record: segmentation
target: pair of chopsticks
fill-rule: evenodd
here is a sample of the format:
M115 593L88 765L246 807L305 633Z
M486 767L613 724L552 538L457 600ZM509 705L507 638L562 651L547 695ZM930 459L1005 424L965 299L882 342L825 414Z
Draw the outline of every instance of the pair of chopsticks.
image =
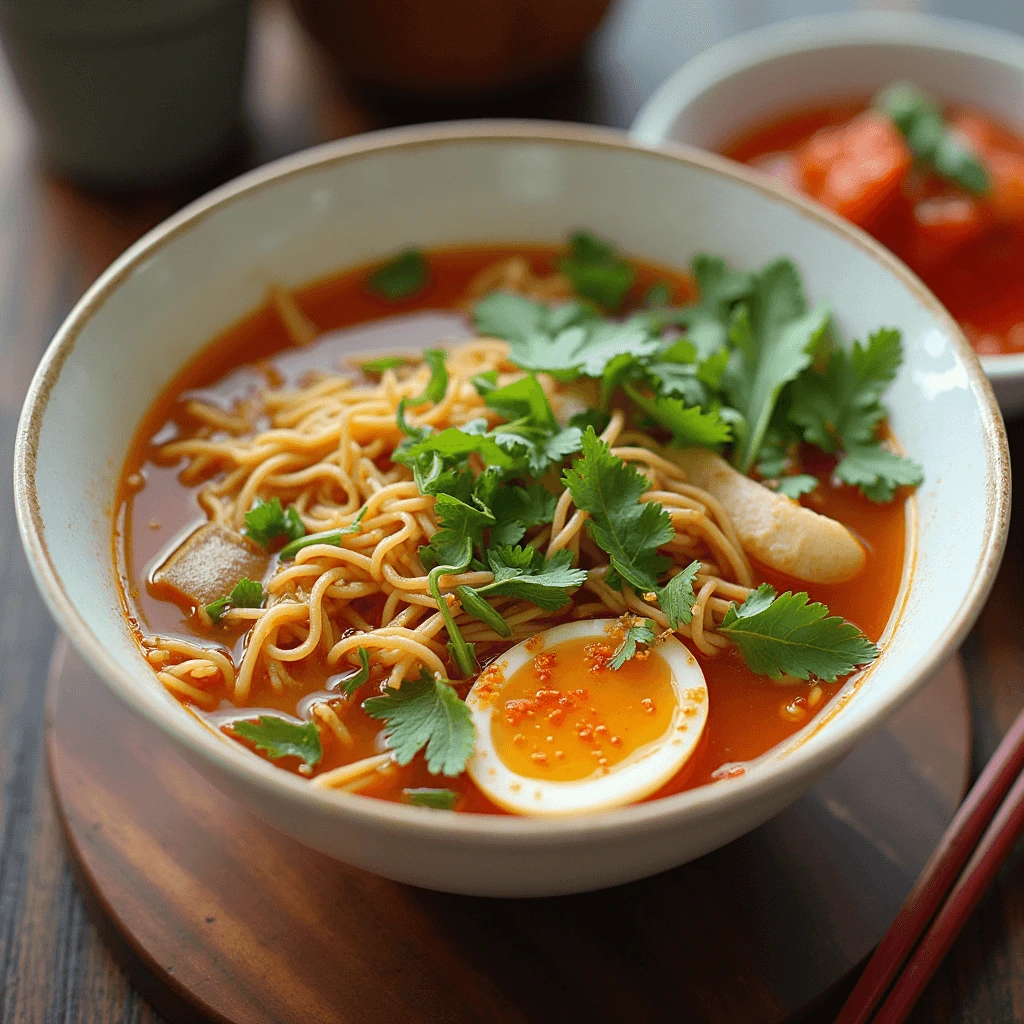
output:
M1024 712L1020 713L962 804L893 923L881 941L836 1020L838 1024L902 1024L1024 829Z

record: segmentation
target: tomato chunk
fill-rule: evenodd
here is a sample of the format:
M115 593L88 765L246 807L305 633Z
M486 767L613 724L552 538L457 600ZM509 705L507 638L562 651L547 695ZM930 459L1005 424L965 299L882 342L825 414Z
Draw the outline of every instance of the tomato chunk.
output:
M819 131L807 141L798 153L798 166L803 190L836 213L861 226L867 226L896 195L912 163L912 156L901 134L888 118L869 109L844 125Z

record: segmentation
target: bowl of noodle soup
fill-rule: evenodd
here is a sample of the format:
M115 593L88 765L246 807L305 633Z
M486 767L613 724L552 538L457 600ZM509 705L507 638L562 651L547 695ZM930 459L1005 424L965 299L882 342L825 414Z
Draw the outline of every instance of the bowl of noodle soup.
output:
M18 518L34 574L60 625L113 693L163 731L193 765L270 824L338 859L402 882L475 895L548 895L604 887L655 873L704 854L774 815L835 764L956 649L990 588L1003 549L1010 505L1004 429L978 361L944 309L899 262L856 229L708 153L652 150L614 133L564 125L482 123L389 131L327 145L248 173L176 214L126 252L83 297L54 339L37 372L21 419L15 469ZM842 461L868 449L812 451L802 434L782 450L773 410L800 401L782 380L767 400L741 386L743 364L769 365L765 351L806 331L799 387L825 386L822 338L873 339L855 355L898 344L879 327L899 328L900 358L885 372L885 411L871 391L871 455L890 477ZM800 662L766 654L750 637L767 615L797 615L828 604L832 661ZM760 364L740 342L718 361L706 338L744 323L762 341ZM800 295L778 314L763 296ZM595 759L576 757L557 729Z

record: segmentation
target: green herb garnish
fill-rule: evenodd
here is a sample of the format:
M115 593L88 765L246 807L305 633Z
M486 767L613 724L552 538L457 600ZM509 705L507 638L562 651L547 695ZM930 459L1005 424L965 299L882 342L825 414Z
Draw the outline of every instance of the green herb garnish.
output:
M877 658L880 651L857 627L837 616L829 616L827 607L819 603L808 603L808 594L787 592L779 596L769 584L761 584L738 608L734 603L728 610L719 631L735 643L751 671L777 679L785 675L804 680L812 676L830 682Z
M304 536L306 531L297 511L293 506L283 508L280 499L276 496L268 501L258 499L251 510L245 514L245 526L242 532L252 540L264 547L269 547L274 540L283 536L293 541Z
M414 806L420 806L438 810L453 810L458 800L458 794L448 789L422 788L407 788L403 790L403 795L408 803Z
M261 583L251 580L243 576L228 595L220 598L205 607L205 611L214 624L219 624L224 613L230 608L260 608L266 598Z
M668 618L670 626L675 630L682 624L689 624L692 620L692 608L695 601L694 580L701 567L700 560L694 560L658 591L658 600L663 611Z
M611 454L609 446L598 438L589 427L582 440L583 455L563 474L563 482L570 492L576 507L589 513L585 526L592 539L609 555L612 568L641 592L649 592L658 590L657 578L672 563L657 552L676 535L669 515L658 502L641 502L640 497L648 490L649 482L641 472Z
M881 91L873 101L873 106L890 118L905 138L910 149L916 159L928 165L940 175L975 196L983 196L991 190L991 178L984 164L965 141L946 121L938 104L925 92L910 82L898 82Z
M381 696L367 699L362 706L371 717L385 722L384 734L400 765L407 765L421 749L425 749L427 767L431 774L458 775L463 771L474 747L475 733L470 710L447 681L436 678L424 669L418 681L405 680L399 688Z
M446 393L449 379L445 360L445 353L443 349L435 348L424 349L423 358L431 370L431 376L423 393L416 398L407 400L407 405L417 405L429 402L436 404L442 401Z
M426 285L428 274L427 265L423 252L417 249L408 249L382 265L369 276L367 283L371 291L389 301L398 301L411 297L422 289Z
M294 558L298 551L306 547L318 544L326 544L341 547L342 537L359 533L361 521L366 511L365 506L359 512L351 524L345 527L305 535L286 544L279 553L279 557L282 561Z
M631 625L627 630L625 635L610 661L610 665L613 670L617 670L636 655L638 645L650 645L654 643L656 636L655 630L656 625L652 619L645 619L638 624Z
M635 273L631 265L619 256L615 247L609 242L584 231L577 231L570 236L570 254L560 262L560 269L570 280L577 294L597 302L609 309L614 310L619 308L633 284Z
M358 689L369 681L370 673L369 656L365 648L360 647L356 650L362 666L350 675L341 680L341 688L346 697L351 697Z
M253 742L258 750L264 751L272 760L290 756L298 758L311 768L322 758L322 747L317 726L312 722L299 725L275 716L261 716L255 721L236 721L231 727L235 734Z
M361 371L365 374L380 374L389 369L397 368L407 364L405 358L394 356L387 356L368 361L361 364Z

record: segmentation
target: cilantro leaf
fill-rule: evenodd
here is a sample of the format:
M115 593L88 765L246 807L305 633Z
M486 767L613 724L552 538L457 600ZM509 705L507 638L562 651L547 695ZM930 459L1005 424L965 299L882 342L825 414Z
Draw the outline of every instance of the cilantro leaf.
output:
M519 379L503 387L490 390L483 396L486 405L494 410L504 419L510 421L524 419L539 427L545 427L553 431L558 429L558 425L543 388L534 373L528 373Z
M732 311L736 303L748 297L754 286L754 276L750 273L731 270L720 256L697 255L690 266L699 286L698 301L680 311L678 322L687 328L687 338L694 346L701 360L726 347Z
M234 733L254 743L257 749L265 752L272 760L289 756L298 758L311 767L318 763L322 756L322 747L317 726L312 722L299 725L278 717L263 715L255 721L236 721L231 727Z
M790 387L788 419L801 430L803 439L827 452L873 441L877 425L886 415L880 402L881 396L894 379L903 358L899 330L884 327L871 335L866 345L856 342L849 353L838 347L831 352L824 371L810 369L798 377Z
M610 666L614 670L620 669L626 661L634 657L637 651L638 644L648 645L653 644L656 636L654 620L645 619L638 623L633 624L628 628L622 641L616 650L610 662Z
M804 494L814 491L818 485L818 478L808 474L782 475L773 481L766 481L767 485L781 494L792 499L797 500Z
M784 259L771 264L754 277L753 288L748 298L737 310L732 319L729 338L736 347L722 381L731 404L743 415L748 428L736 444L733 462L745 474L755 462L782 388L810 365L814 347L828 325L830 314L825 306L808 311L798 271L790 260Z
M424 669L418 681L404 681L400 689L367 700L362 704L369 717L385 721L384 734L400 765L407 765L424 746L428 771L432 774L459 775L464 769L475 744L475 730L469 709L446 680L437 679Z
M414 442L408 446L396 451L393 455L393 460L409 466L422 455L434 452L444 460L460 459L472 453L479 453L486 464L508 470L515 467L516 459L503 449L492 436L485 434L473 434L457 427L449 427L439 433Z
M670 561L656 550L675 536L669 514L656 502L641 502L640 497L649 487L647 478L636 469L610 453L610 447L598 438L591 427L582 438L583 457L576 460L563 476L563 482L570 492L577 508L590 513L586 525L589 535L609 555L612 568L641 592L657 591L657 577L670 565Z
M694 560L657 592L659 604L669 620L669 624L674 630L679 628L680 624L689 624L692 620L692 608L696 598L693 585L695 578L701 567L700 560Z
M406 360L402 357L392 356L387 356L362 363L360 369L365 374L380 374L389 369L401 367L406 364Z
M729 607L719 631L735 643L749 668L756 673L777 679L785 675L805 680L811 676L830 681L878 658L879 650L857 627L837 616L828 616L828 609L820 603L808 603L808 594L787 592L779 596L769 584L762 584L738 607L734 604Z
M306 535L290 542L283 547L279 553L279 558L283 561L293 559L299 550L315 544L328 544L341 547L341 540L345 536L360 532L360 524L366 512L365 506L348 526Z
M359 669L339 679L338 683L346 696L350 697L362 686L369 681L370 675L369 655L365 648L361 647L356 649L361 664Z
M407 788L403 789L403 795L408 803L414 806L420 806L438 810L453 810L458 800L458 794L450 790L441 788Z
M565 606L571 601L566 591L581 586L588 576L585 570L571 568L572 553L564 549L557 552L549 559L545 560L543 553L530 546L525 547L505 545L491 548L486 555L494 576L494 581L476 589L478 596L511 596L526 600L546 610L553 611Z
M877 504L892 501L898 486L918 486L923 480L923 471L918 464L887 449L878 444L850 445L845 456L836 466L835 473L844 482L859 487L868 499Z
M633 386L627 385L625 389L632 401L645 413L672 433L674 444L681 447L690 446L715 447L729 441L732 433L730 426L722 420L717 410L704 412L699 406L686 407L679 399L660 396L646 396Z
M408 298L420 291L426 284L428 275L427 264L422 251L415 249L407 249L382 265L369 276L367 283L371 291L389 301L397 301Z
M260 608L266 598L261 583L248 579L244 575L228 595L220 598L206 606L205 610L214 624L219 624L224 612L231 608Z
M576 231L570 237L570 251L568 257L560 261L560 269L570 280L577 294L593 300L610 309L618 309L635 280L635 273L631 265L619 256L615 247L609 242L584 231Z
M268 547L272 541L282 535L293 541L304 536L305 530L297 511L292 505L284 510L279 497L275 496L269 502L258 499L251 510L245 514L245 526L242 532L252 540L264 547Z
M418 397L405 400L407 405L414 406L429 402L436 404L444 399L447 389L449 377L445 360L446 353L443 349L435 348L428 348L423 351L423 358L431 370L431 376L423 393Z
M471 550L482 543L483 530L495 524L495 518L487 508L472 501L468 503L444 493L436 495L434 511L439 523L442 527L431 539L430 543L419 548L420 557L425 567L430 568L440 565L462 566L470 561L468 557L462 558L467 544Z
M497 489L489 505L496 522L490 533L491 546L514 544L521 540L527 530L535 526L547 524L552 521L557 500L556 496L539 484L533 484L528 487L504 486Z
M589 408L573 415L569 421L569 425L577 428L582 432L591 426L599 435L607 427L610 420L609 414L598 409Z

